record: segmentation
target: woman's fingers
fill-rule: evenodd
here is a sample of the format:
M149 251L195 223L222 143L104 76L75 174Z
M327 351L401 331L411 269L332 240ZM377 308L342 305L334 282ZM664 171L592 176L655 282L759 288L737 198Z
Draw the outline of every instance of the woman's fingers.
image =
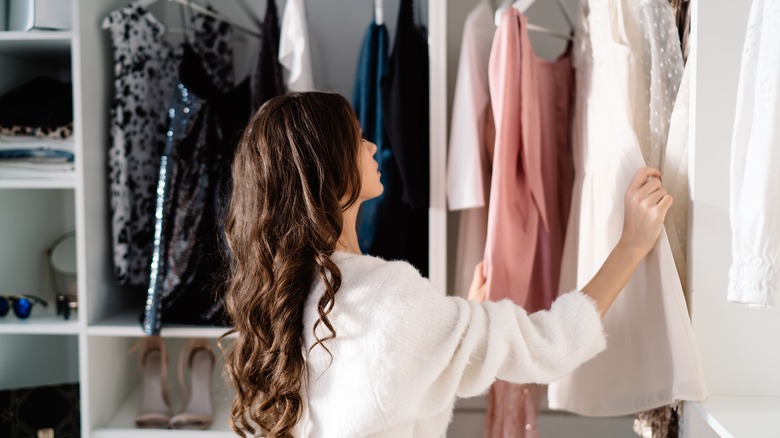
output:
M468 299L476 301L484 301L486 297L486 279L484 275L484 262L482 261L475 266L471 285L469 291Z
M660 172L652 168L642 168L637 171L626 192L624 217L623 234L621 240L625 243L646 253L651 249L661 232L666 214L672 203L672 198L663 186L660 180Z
M659 188L651 193L644 197L643 201L650 207L652 207L659 203L668 193L663 187L659 186Z
M651 178L635 192L639 199L643 199L662 188L662 184L660 179L656 177L649 177Z
M648 182L648 178L652 177L655 178L660 179L661 175L660 171L654 168L649 167L645 167L639 169L635 174L630 183L627 191L631 193L637 192L640 188Z
M480 261L475 267L474 270L472 284L482 285L485 281L485 278L483 273L483 269L484 261Z
M673 203L673 198L670 194L666 194L658 203L658 207L661 211L662 215L662 217L665 217L668 211L672 205Z

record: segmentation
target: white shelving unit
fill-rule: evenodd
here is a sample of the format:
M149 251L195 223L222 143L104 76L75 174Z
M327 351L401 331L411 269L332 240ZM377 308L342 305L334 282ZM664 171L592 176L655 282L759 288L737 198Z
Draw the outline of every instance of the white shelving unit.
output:
M47 308L35 303L29 319L19 319L11 312L0 319L0 347L5 353L0 356L0 389L74 382L79 381L79 353L78 336L83 324L76 313L69 321L57 316L44 252L60 235L75 228L75 204L76 180L75 173L61 173L44 178L21 178L19 172L0 167L0 277L0 294L32 294L49 302ZM71 32L44 32L36 33L0 32L0 95L5 93L40 75L50 76L63 80L72 80L71 60L73 37Z
M28 387L75 382L79 382L79 335L86 325L75 311L68 321L56 315L56 307L44 252L59 236L76 228L76 200L79 185L76 172L41 173L39 178L30 172L0 167L0 279L0 294L32 294L49 302L47 307L35 303L30 318L20 319L10 312L0 320L0 347L4 352L0 357L0 389ZM73 80L72 59L74 36L72 32L0 32L0 95L5 93L38 76L47 76L69 81Z

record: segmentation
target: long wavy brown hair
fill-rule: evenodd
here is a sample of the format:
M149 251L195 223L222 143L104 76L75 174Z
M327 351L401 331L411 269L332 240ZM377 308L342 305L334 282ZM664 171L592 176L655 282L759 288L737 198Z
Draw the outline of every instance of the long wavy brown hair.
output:
M360 126L348 101L338 94L310 92L288 94L268 101L252 117L238 145L232 169L233 187L225 224L225 235L229 251L230 268L226 305L237 338L226 348L226 370L237 392L231 411L231 426L239 435L260 433L268 437L289 437L302 414L302 383L306 372L303 319L304 307L315 280L319 278L325 285L325 291L318 303L319 318L314 328L323 323L330 335L317 339L316 347L337 335L328 318L341 283L341 273L331 257L343 227L343 211L356 201L360 191L359 149L361 145Z

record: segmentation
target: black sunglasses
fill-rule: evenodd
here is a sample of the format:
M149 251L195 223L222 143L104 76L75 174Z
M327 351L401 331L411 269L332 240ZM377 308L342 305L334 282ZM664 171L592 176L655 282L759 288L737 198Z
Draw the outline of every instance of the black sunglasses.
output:
M38 297L30 295L0 295L0 317L4 317L12 307L16 316L21 319L27 319L30 315L34 304L38 303L47 308L47 302L44 300Z

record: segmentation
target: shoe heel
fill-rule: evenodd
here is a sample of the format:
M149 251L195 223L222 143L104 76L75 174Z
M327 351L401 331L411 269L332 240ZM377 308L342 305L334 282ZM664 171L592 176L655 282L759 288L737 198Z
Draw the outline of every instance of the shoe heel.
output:
M141 403L138 414L135 419L135 423L138 428L168 428L171 415L170 403L167 390L167 355L164 343L159 336L150 336L141 339L131 347L131 353L141 347L142 389Z
M204 430L209 428L213 420L212 387L213 375L216 361L214 351L210 341L203 339L191 339L186 349L181 351L179 363L179 371L180 383L186 396L186 402L182 412L171 418L170 423L174 429ZM189 386L184 384L185 361L189 374Z

